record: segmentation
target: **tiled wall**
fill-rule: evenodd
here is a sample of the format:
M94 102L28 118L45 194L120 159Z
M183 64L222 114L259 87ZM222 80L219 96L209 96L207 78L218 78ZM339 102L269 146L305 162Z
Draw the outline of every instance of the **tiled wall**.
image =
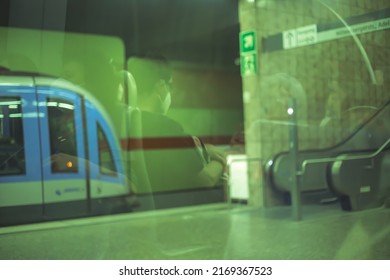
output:
M289 96L295 96L298 101L298 116L306 116L304 119L300 118L299 145L301 149L314 149L332 146L346 137L365 116L372 113L372 108L360 109L357 114L350 114L342 121L332 121L325 130L320 125L326 114L328 97L332 94L333 114L338 116L350 107L361 106L379 107L389 98L390 50L390 29L360 34L354 38L350 36L307 46L284 50L268 51L263 43L271 36L292 29L314 24L318 26L340 21L338 16L344 19L390 8L389 1L351 0L347 1L325 0L320 1L314 0L260 0L254 1L240 0L239 13L241 31L256 30L258 46L258 60L259 70L256 76L243 77L243 87L247 140L247 153L249 157L260 157L264 161L276 153L288 149L288 129L286 125L267 122L263 120L273 118L267 114L274 108L273 114L281 104L275 100ZM254 164L249 169L249 179L253 205L271 205L278 204L277 199L262 185L260 167ZM304 99L282 85L267 88L268 79L278 73L285 73L302 86L305 93ZM280 116L279 121L284 119Z

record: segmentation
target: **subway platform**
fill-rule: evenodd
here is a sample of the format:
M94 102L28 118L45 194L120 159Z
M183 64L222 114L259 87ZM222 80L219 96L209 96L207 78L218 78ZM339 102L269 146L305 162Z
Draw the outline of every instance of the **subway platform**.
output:
M322 260L326 259L363 260L390 260L390 209L385 207L356 212L343 212L337 203L323 205L319 204L302 205L303 220L293 221L290 206L255 209L247 205L222 203L211 205L162 210L41 223L0 228L0 260L99 260L151 260L155 259L214 260Z

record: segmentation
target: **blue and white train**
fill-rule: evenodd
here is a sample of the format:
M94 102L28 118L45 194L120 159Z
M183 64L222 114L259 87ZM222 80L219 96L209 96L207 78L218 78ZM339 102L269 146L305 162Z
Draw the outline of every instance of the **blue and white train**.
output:
M0 75L0 225L6 225L83 216L111 213L128 209L128 199L131 195L131 188L125 173L125 163L122 158L121 147L109 118L94 97L83 89L63 80L49 77L14 74Z

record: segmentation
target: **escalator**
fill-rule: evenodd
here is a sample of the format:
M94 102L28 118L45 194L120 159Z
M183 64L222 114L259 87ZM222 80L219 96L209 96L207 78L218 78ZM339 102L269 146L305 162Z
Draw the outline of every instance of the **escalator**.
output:
M382 206L390 195L390 99L385 104L353 130L346 139L329 148L299 151L297 160L298 170L298 180L301 193L318 192L329 192L339 200L343 210L354 211L368 209ZM292 154L288 151L284 151L273 156L264 166L265 170L266 181L270 187L284 194L291 191L292 180L294 175L291 166L294 165ZM357 107L349 110L362 118L363 114L360 110L368 108ZM298 128L298 134L305 128Z

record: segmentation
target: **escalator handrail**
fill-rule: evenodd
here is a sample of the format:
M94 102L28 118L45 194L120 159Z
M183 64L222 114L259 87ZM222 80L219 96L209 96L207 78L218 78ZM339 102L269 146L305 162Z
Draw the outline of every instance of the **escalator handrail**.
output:
M346 143L350 140L372 121L375 118L380 114L389 106L390 106L390 99L388 99L380 108L367 119L357 126L351 134L341 141L333 146L324 148L315 149L309 149L302 151L298 151L301 153L324 152L331 152L340 147ZM281 156L290 153L287 151L282 151L284 152L279 152L275 154L272 158L273 158L273 162L275 162L277 158ZM328 163L328 160L324 161ZM297 172L301 174L301 171ZM324 160L326 159L328 158L324 158ZM322 163L322 160L321 162L318 163ZM288 124L287 121L286 124Z
M324 163L329 163L338 160L342 160L344 161L351 160L370 159L375 157L381 153L386 147L390 142L390 138L389 137L382 146L372 153L368 154L358 155L345 155L341 157L340 156L334 157L319 158L313 159L308 159L303 161L301 165L301 170L297 172L299 176L300 175L304 174L307 165L313 164Z

